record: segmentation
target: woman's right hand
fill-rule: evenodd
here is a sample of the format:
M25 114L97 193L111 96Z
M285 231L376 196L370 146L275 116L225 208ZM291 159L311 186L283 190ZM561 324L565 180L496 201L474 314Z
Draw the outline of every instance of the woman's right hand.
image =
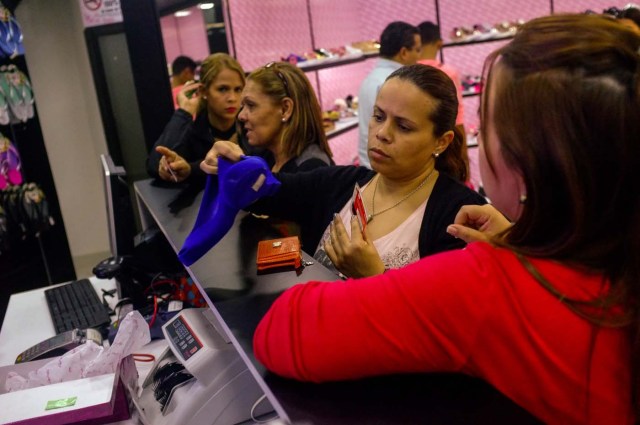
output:
M230 141L216 141L199 166L206 174L217 174L218 170L218 157L221 156L233 162L239 161L244 154L241 148L236 144Z
M158 172L159 176L162 180L176 183L181 182L188 178L191 173L191 166L186 160L174 151L163 146L157 146L155 150L158 153L162 155L159 164Z
M199 108L201 95L200 92L202 85L200 82L187 82L178 93L176 97L176 101L179 107L194 116L198 111Z
M512 224L496 209L488 204L483 206L475 205L467 205L462 207L457 214L454 220L454 224L448 226L447 233L468 243L478 241L490 242L496 235L508 229Z
M367 236L365 231L361 230L359 222L355 215L351 217L351 236L347 234L345 227L340 216L336 214L330 225L329 237L324 241L323 246L328 256L338 271L348 277L357 278L377 275L385 272L385 265L374 245Z

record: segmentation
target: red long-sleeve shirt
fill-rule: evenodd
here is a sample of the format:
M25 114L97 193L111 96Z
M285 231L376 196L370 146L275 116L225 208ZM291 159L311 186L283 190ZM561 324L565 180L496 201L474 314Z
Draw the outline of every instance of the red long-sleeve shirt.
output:
M630 399L630 338L628 328L599 328L577 315L533 278L510 251L475 242L463 250L448 252L425 258L404 268L366 279L331 282L312 282L292 287L280 296L259 324L254 336L254 354L267 368L280 375L306 381L320 382L406 372L460 372L485 379L504 394L547 423L628 424L634 420ZM601 276L578 271L549 260L529 260L559 292L573 299L592 300L603 292L604 283Z

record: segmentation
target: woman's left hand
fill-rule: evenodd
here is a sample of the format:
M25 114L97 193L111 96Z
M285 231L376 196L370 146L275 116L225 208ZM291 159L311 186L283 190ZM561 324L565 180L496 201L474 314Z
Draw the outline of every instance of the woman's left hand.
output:
M324 248L327 254L337 269L346 276L356 278L376 275L384 272L386 268L372 242L367 239L366 232L361 231L357 216L352 216L351 221L351 239L348 235L340 217L336 215L330 225L330 236L324 243Z

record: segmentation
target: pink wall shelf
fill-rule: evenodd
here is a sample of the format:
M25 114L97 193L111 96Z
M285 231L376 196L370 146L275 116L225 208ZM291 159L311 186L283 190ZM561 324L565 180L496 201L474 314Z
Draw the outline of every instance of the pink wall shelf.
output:
M448 41L453 28L463 26L472 28L474 24L493 25L505 21L528 20L554 12L583 12L589 9L599 12L613 5L608 0L493 0L481 2L473 0L409 0L401 2L394 0L380 0L373 2L366 0L224 0L224 12L230 51L247 71L287 56L292 53L299 55L317 48L329 48L343 46L356 41L376 39L389 22L400 20L416 25L425 20L439 22L443 39ZM336 99L357 94L360 83L375 64L375 57L353 59L340 63L315 65L306 71L324 110L331 109ZM190 21L184 18L163 18L162 25L168 61L179 54L188 54L200 59L207 55L206 30L202 29L200 38L195 27L201 24L195 22L197 12ZM488 54L509 41L505 39L446 46L442 52L443 60L457 68L461 75L480 75L484 61ZM357 152L357 127L330 139L336 162L340 164L351 163ZM480 96L464 97L466 128L477 128L479 124L477 113ZM477 180L477 170L472 170L472 175Z

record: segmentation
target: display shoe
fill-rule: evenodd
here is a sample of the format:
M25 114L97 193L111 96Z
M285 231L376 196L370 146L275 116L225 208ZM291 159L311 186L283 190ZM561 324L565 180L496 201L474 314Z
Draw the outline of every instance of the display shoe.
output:
M0 89L3 93L8 106L10 123L17 123L26 121L26 115L24 115L20 106L22 99L19 91L14 83L17 77L14 72L15 66L11 65L8 67L0 67Z
M50 214L49 206L44 193L37 184L30 182L21 186L20 197L22 210L24 215L23 221L26 225L29 232L37 237L42 231L46 230L55 224L55 221Z
M616 7L610 7L608 8L603 10L603 14L609 15L615 18L617 18L621 13L623 11Z
M22 185L23 179L21 172L21 162L19 154L17 150L10 140L0 134L0 162L2 170L2 174L11 185Z
M0 78L0 90L8 94L6 98L8 102L11 115L13 115L13 122L25 122L34 116L34 109L33 105L34 101L31 86L25 74L14 65L9 65L4 73L4 78Z
M14 72L16 76L15 80L16 82L16 89L20 96L21 100L19 106L21 110L20 113L24 121L28 119L33 118L34 114L34 101L33 94L30 83L28 79L24 73L17 68Z
M0 190L5 190L8 186L7 171L8 173L8 163L6 162L0 162Z
M292 53L285 57L281 58L282 61L287 62L288 62L293 65L296 65L297 63L306 61L307 59L301 56Z
M6 125L10 124L10 119L8 103L5 94L3 87L0 84L0 125Z
M475 24L473 27L473 32L470 38L474 40L488 40L494 38L498 34L497 30L485 24Z
M495 23L494 28L497 32L495 36L497 38L508 37L512 36L516 33L517 29L516 25L508 21L503 21L496 24Z
M11 39L10 27L9 22L10 24L11 14L9 10L0 4L0 55L7 57L12 57L14 50Z
M280 188L280 183L272 174L266 162L263 158L255 156L245 156L238 162L232 163L219 156L218 161L218 176L211 175L207 176L207 181L200 207L194 226L177 255L184 265L189 266L200 258L223 238L232 226L238 212L261 197L273 195Z
M19 185L23 183L23 178L19 167L17 168L9 168L8 172L7 173L7 178L9 182L13 185Z
M18 55L24 55L23 36L21 29L17 21L13 15L11 15L8 24L9 27L10 43L13 47L13 53L10 57L14 57Z
M464 27L454 27L451 33L450 38L451 36L451 41L456 42L461 42L468 41L473 32L471 29Z
M17 21L8 9L0 4L0 53L10 58L14 58L15 56L24 54L23 37L21 29Z

